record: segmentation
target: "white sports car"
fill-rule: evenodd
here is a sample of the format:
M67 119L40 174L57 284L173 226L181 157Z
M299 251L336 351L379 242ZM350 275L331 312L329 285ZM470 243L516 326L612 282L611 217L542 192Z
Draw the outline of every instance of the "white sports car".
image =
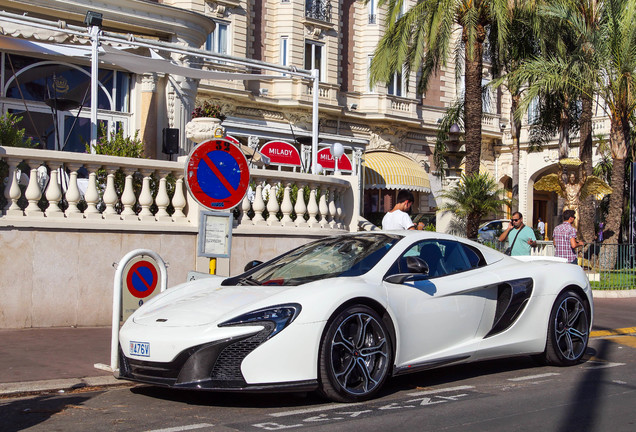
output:
M324 396L337 401L360 401L374 396L389 377L457 363L519 355L534 355L551 365L577 364L585 354L593 315L592 292L588 281L580 266L549 260L518 260L471 241L439 233L415 231L388 232L377 231L324 238L298 248L265 263L260 263L238 276L205 278L178 285L147 302L129 318L120 331L120 378L176 388L231 391L304 391L318 389Z

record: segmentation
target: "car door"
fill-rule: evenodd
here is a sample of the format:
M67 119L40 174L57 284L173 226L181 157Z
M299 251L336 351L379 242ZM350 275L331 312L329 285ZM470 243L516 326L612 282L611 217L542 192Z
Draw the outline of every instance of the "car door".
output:
M494 286L499 280L489 272L485 271L485 261L478 250L456 241L436 239L420 241L408 248L389 270L386 275L402 273L407 273L406 258L410 256L417 256L427 262L430 276L423 280L398 284L386 282L388 303L397 321L397 344L396 363L399 368L425 367L438 361L457 360L470 356L478 346L480 340L476 336L487 300L493 301L495 290L479 289L488 286Z

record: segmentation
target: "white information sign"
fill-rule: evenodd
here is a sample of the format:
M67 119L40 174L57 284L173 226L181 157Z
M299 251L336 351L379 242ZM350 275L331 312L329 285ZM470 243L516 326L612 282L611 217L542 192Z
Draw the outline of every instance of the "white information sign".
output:
M201 212L198 247L198 256L205 257L229 257L231 249L232 224L233 220L232 213L222 213L216 212Z

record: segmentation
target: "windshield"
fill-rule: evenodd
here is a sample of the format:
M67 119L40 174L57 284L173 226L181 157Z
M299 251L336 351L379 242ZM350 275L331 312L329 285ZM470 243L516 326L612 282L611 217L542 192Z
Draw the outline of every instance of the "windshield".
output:
M300 247L276 258L244 274L226 280L222 285L295 285L337 276L358 276L365 273L371 269L401 237L394 235L389 235L384 234L371 234L351 235L325 238Z

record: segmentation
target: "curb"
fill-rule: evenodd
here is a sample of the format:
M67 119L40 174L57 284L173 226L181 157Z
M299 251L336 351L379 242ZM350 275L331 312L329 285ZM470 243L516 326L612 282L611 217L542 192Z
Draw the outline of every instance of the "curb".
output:
M594 298L631 298L636 297L636 289L618 290L594 290L593 288L592 293Z
M96 376L94 377L60 379L36 381L9 383L0 383L0 396L37 393L54 391L61 392L77 390L86 387L121 386L127 386L133 384L129 382L116 379L114 376Z

